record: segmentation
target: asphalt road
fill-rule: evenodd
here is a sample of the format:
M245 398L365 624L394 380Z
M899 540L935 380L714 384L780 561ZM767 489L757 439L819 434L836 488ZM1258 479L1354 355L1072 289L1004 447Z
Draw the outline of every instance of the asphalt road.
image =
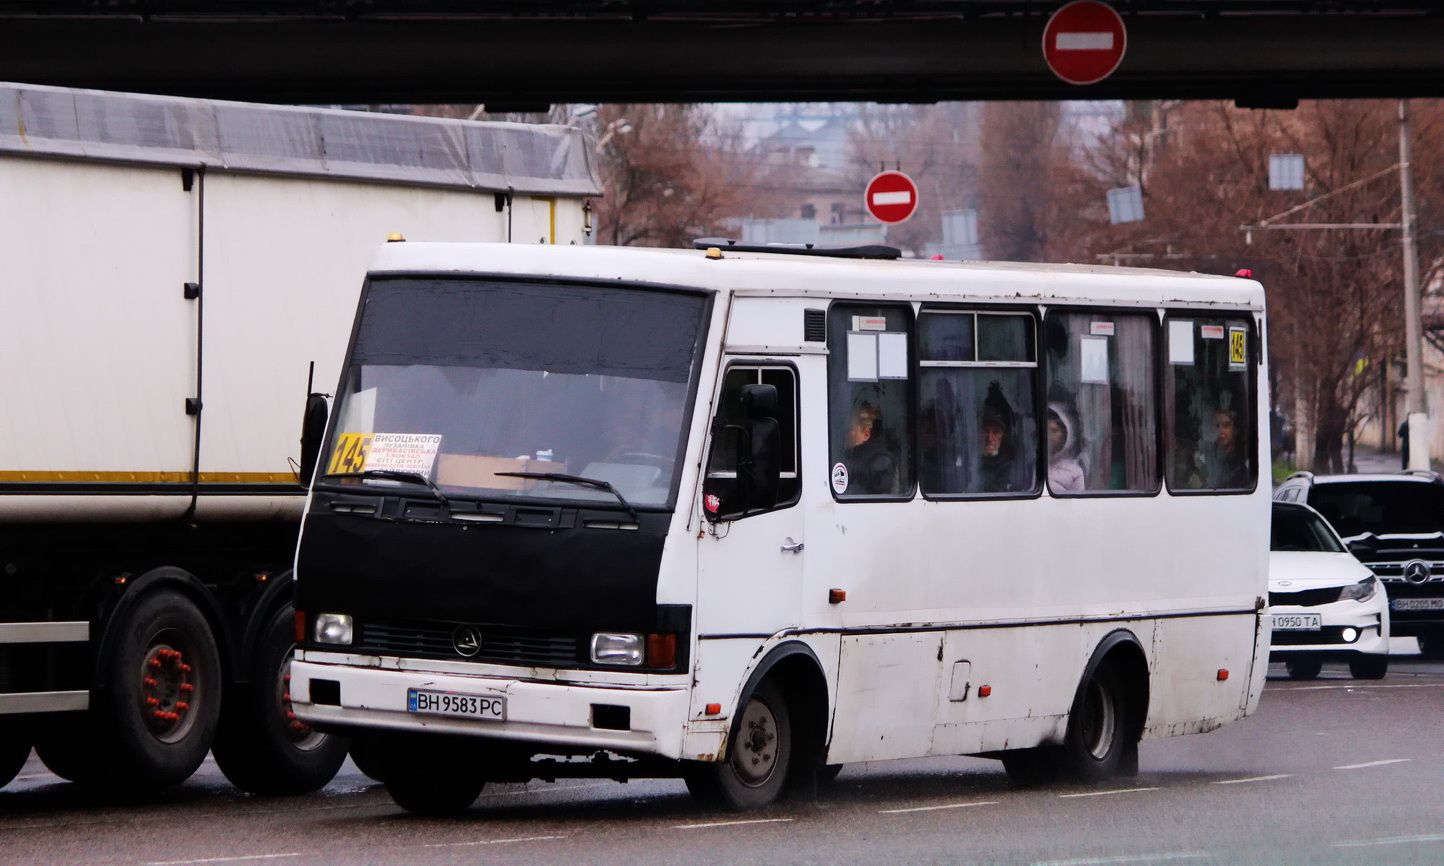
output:
M0 794L0 863L197 864L376 863L808 863L1444 863L1444 665L1398 656L1387 680L1354 682L1340 666L1329 666L1318 681L1291 682L1276 665L1256 716L1214 733L1143 743L1140 775L1094 788L1058 786L1028 790L1013 787L996 762L962 757L852 765L814 797L759 814L729 815L701 811L677 781L610 782L586 781L490 786L469 813L459 819L431 820L408 816L348 763L332 785L312 797L265 799L240 794L208 763L192 781L160 795L136 798L88 792L60 781L33 759L19 779Z

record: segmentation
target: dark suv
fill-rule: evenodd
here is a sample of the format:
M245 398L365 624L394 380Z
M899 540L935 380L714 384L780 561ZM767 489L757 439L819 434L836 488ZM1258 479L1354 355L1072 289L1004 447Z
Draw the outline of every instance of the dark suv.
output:
M1330 522L1352 551L1384 583L1389 600L1393 636L1417 636L1423 654L1444 658L1444 482L1436 473L1412 471L1402 473L1317 476L1304 471L1291 475L1274 491L1276 500L1308 503Z

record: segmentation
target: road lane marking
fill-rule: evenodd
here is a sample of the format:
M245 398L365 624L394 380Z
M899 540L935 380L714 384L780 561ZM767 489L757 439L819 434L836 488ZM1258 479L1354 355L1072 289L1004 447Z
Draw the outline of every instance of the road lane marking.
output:
M550 835L547 836L523 837L452 843L434 843L424 844L425 848L439 848L462 847L541 841L565 839L564 835Z
M1292 691L1319 690L1355 690L1378 689L1408 689L1431 688L1444 688L1444 683L1421 683L1417 684L1387 684L1365 685L1351 684L1329 685L1289 686L1287 690Z
M1127 855L1054 861L1037 861L1032 866L1093 866L1093 864L1105 864L1166 861L1171 860L1198 859L1209 858L1214 856L1213 852L1199 851L1187 851L1183 852L1166 852L1154 854L1132 855Z
M1058 795L1059 798L1077 798L1103 796L1109 795L1142 792L1157 791L1158 787L1137 787L1139 788L1119 789L1081 793L1065 794Z
M1372 767L1412 761L1412 759L1404 758L1398 759L1388 759L1334 767L1333 770L1348 770Z
M195 859L166 861L151 861L144 864L144 866L188 866L188 864L196 864L251 861L310 856L314 855L301 852L281 853Z
M756 824L793 822L794 818L775 818L773 819L757 819L728 821L675 825L671 828L685 830Z
M879 810L879 814L898 814L933 811L996 805L1000 801L981 801L977 802L959 803L941 805L885 810Z
M1432 834L1415 836L1384 838L1369 840L1346 841L1334 843L1333 847L1361 847L1401 844L1444 841L1444 834Z
M1237 779L1215 781L1214 784L1224 785L1231 784L1237 784L1268 781L1292 777L1292 774L1274 774L1269 775Z

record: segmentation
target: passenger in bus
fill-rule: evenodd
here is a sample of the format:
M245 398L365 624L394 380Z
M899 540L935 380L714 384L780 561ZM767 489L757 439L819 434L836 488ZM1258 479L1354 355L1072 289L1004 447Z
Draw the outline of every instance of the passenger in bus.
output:
M1084 470L1077 457L1080 451L1080 443L1076 432L1076 417L1067 405L1061 402L1049 402L1046 425L1049 458L1048 479L1050 490L1055 493L1083 492L1086 487Z
M991 382L983 402L981 422L981 451L980 470L983 492L1008 492L1016 489L1014 466L1015 460L1014 413L997 382Z
M881 495L896 493L897 484L897 459L887 446L880 428L881 411L870 402L862 401L855 406L847 433L844 459L849 471L848 494Z
M1239 412L1235 409L1221 407L1214 412L1213 419L1217 434L1217 438L1209 450L1206 461L1207 473L1207 486L1214 489L1235 489L1249 486L1250 472L1243 442L1240 435Z

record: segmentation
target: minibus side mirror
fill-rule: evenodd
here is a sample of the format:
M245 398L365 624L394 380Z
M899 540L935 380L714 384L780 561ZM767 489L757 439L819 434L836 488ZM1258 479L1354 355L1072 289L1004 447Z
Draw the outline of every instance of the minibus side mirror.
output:
M769 384L749 384L742 388L741 399L746 415L746 435L741 437L737 466L740 497L747 511L774 508L778 499L780 472L780 426L776 419L778 399L777 388Z
M323 441L329 413L329 405L326 395L319 393L311 393L307 398L303 420L298 481L303 486L309 486L314 475Z

